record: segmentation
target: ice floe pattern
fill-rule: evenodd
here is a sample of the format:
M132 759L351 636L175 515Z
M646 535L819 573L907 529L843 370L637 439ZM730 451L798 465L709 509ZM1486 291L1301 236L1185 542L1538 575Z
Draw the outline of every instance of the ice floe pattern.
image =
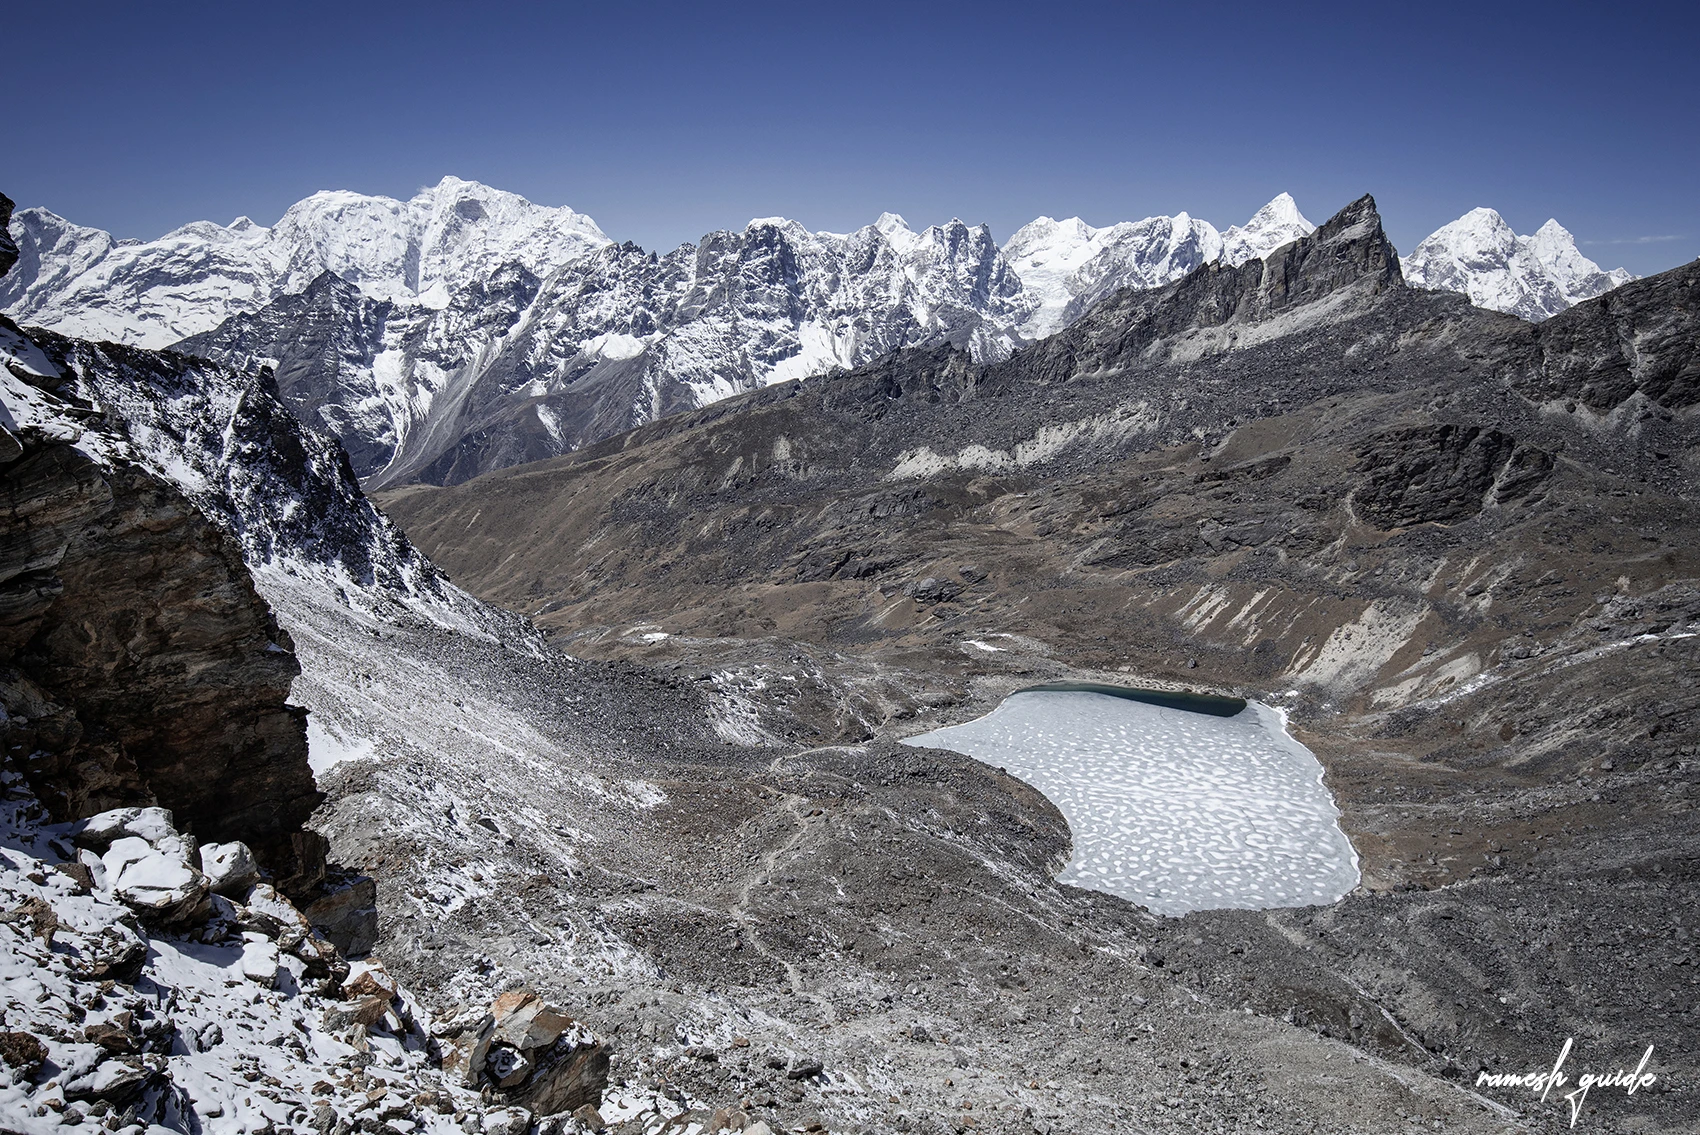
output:
M1074 836L1074 855L1059 880L1120 896L1166 916L1222 908L1262 909L1332 903L1357 886L1357 857L1337 821L1338 816L1314 755L1287 734L1277 711L1254 702L1234 717L1215 717L1094 693L1035 691L1013 694L985 718L907 738L907 744L951 749L1003 769L1036 787L1062 811Z

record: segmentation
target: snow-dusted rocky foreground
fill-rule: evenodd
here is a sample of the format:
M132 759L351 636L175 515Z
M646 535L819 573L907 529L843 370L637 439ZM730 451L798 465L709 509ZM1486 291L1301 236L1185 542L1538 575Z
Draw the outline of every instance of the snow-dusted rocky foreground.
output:
M1034 690L1014 694L984 718L908 738L911 745L952 749L1004 769L1037 787L1066 816L1074 837L1073 856L1059 880L1117 895L1169 916L1223 907L1260 909L1332 903L1358 884L1357 856L1338 824L1338 811L1322 782L1322 768L1311 753L1287 734L1278 711L1254 702L1234 717L1218 717L1099 693Z
M636 1088L599 1091L608 1061L605 1041L515 981L496 997L474 971L455 989L473 1002L437 1020L372 957L349 964L293 904L260 878L242 845L197 845L162 808L124 809L73 823L52 824L22 778L7 765L0 772L0 1118L7 1131L35 1134L82 1126L133 1135L170 1131L221 1135L295 1128L330 1135L363 1130L521 1135L528 1130L583 1131L636 1116L658 1125L685 1105ZM550 1083L520 1106L490 1101L489 1086Z

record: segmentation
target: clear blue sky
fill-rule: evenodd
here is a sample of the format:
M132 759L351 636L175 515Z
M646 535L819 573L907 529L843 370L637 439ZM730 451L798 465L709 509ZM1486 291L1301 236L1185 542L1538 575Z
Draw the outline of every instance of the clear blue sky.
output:
M755 216L790 215L817 229L846 230L895 210L917 226L958 217L989 224L1000 240L1034 215L1081 216L1096 224L1184 210L1226 226L1286 189L1315 222L1364 191L1373 192L1401 249L1475 205L1494 206L1522 233L1556 216L1603 265L1653 273L1700 253L1700 5L1609 3L1083 4L557 3L56 3L12 5L4 19L6 135L0 150L0 191L122 236L151 237L193 219L274 221L291 202L321 187L405 196L449 172L591 214L610 235L661 250Z

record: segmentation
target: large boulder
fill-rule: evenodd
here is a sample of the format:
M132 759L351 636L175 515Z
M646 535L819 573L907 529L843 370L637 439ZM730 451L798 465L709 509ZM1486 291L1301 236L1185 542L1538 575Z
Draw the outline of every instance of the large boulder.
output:
M479 1087L486 1068L495 1022L492 1014L481 1010L462 1015L433 1027L432 1032L440 1045L442 1071L451 1082L467 1088Z
M200 848L201 869L207 880L209 888L213 893L229 897L244 895L260 878L259 866L252 852L245 843L238 841L222 843L208 843Z
M533 990L524 989L501 994L490 1008L495 1020L494 1041L508 1046L518 1051L527 1051L550 1046L574 1022L571 1017L549 1005Z
M432 1033L440 1045L442 1070L454 1082L469 1088L488 1086L506 1091L506 1099L540 1115L566 1114L587 1104L600 1104L608 1076L611 1052L597 1035L530 989L518 989L498 996L488 1012L470 1009L432 1027Z
M114 897L147 919L156 922L180 921L194 913L201 905L207 894L206 880L194 862L196 848L192 837L169 835L152 844L139 836L126 835L114 840L100 860L106 883Z
M178 835L172 813L167 809L149 806L112 809L70 824L67 833L77 847L103 854L117 840L127 837L139 838L153 845L166 838Z
M570 1112L585 1104L600 1104L611 1058L607 1046L595 1034L531 990L521 989L501 995L492 1006L494 1024L490 1054L492 1080L499 1055L507 1048L527 1058L523 1075L516 1064L502 1063L505 1074L497 1083L510 1091L509 1098L542 1115Z
M306 906L304 912L309 922L346 957L355 958L368 954L377 942L378 928L375 881L367 876L344 873L330 875L322 886L322 894Z
M245 931L243 952L240 962L242 973L248 979L268 988L276 987L280 964L280 956L277 943L258 933Z
M549 1049L531 1053L535 1067L525 1082L510 1091L509 1098L524 1105L539 1114L556 1114L575 1111L585 1105L599 1106L607 1083L611 1057L609 1046L586 1029L578 1027L563 1034Z

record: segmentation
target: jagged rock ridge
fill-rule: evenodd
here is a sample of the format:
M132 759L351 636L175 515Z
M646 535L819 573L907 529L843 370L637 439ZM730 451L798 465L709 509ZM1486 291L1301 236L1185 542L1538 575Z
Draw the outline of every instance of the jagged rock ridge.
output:
M716 232L663 256L611 242L586 218L449 177L409 201L321 192L293 207L276 226L195 224L151 243L119 242L36 209L20 213L24 263L12 284L0 285L0 308L67 333L157 347L183 337L180 348L242 366L274 365L290 407L342 440L360 477L378 487L418 480L452 484L482 471L560 454L652 419L764 385L860 365L890 350L950 343L987 362L1066 327L1120 288L1157 288L1213 261L1233 268L1308 234L1312 227L1286 193L1225 232L1184 213L1101 227L1040 217L998 247L986 230L956 222L916 232L894 213L850 234L816 233L781 218L753 220L742 232ZM1483 305L1539 319L1628 277L1598 272L1554 222L1526 240L1480 209L1432 236L1405 263L1415 283L1464 292Z

